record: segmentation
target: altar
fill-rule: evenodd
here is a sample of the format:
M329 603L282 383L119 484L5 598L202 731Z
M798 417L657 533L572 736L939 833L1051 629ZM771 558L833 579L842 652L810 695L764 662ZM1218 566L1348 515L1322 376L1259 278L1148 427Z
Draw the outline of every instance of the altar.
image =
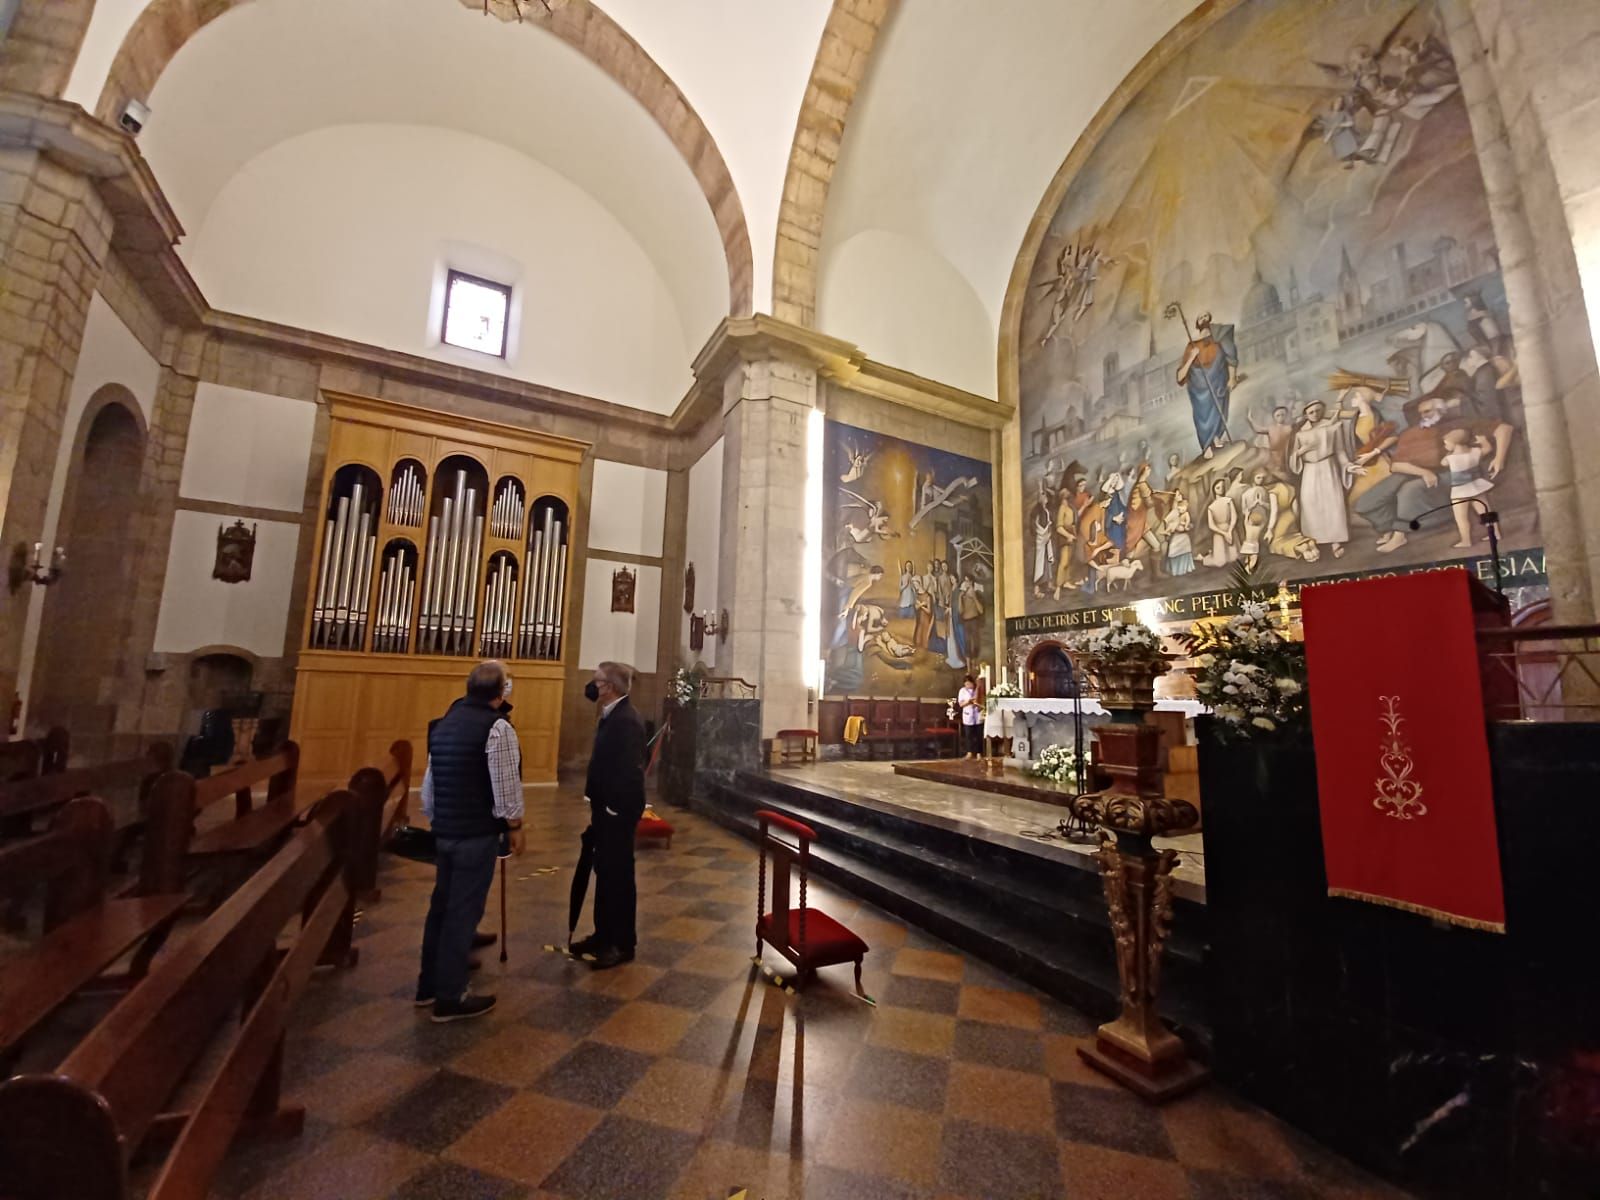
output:
M1111 720L1111 714L1094 698L1002 697L993 700L985 717L984 738L1011 739L1011 753L1005 758L1009 765L1026 766L1044 749L1050 746L1070 744L1074 737L1074 713L1081 713L1083 727L1086 732ZM1207 711L1205 704L1189 699L1162 699L1155 702L1154 712L1181 714L1185 745L1193 745L1193 718Z

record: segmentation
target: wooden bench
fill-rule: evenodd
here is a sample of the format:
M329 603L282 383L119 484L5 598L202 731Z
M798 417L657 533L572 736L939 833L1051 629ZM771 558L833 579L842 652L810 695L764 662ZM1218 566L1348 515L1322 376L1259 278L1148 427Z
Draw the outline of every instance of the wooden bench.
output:
M43 737L35 739L16 739L0 743L0 782L18 782L42 775L55 774L65 770L70 738L68 731L64 727L54 726Z
M0 784L0 832L8 836L25 836L32 832L33 820L58 808L75 797L93 794L102 795L114 789L138 788L142 811L150 787L157 776L172 768L172 748L164 743L153 743L142 756L64 770ZM122 828L120 837L125 840L141 832L144 817L142 816Z
M814 729L786 729L775 732L772 744L772 765L785 765L814 763L817 758L818 731Z
M408 740L400 739L391 744L386 760L381 766L361 768L350 780L349 787L359 800L365 829L355 873L358 898L372 903L382 896L377 880L378 853L396 827L406 822L413 758L412 746ZM370 843L371 855L365 852Z
M104 802L90 796L69 800L55 816L47 833L0 846L0 879L8 891L44 891L43 937L0 969L0 1063L50 1014L95 980L128 951L138 948L123 982L140 979L189 898L183 894L141 892L114 898L104 896L113 837L112 817Z
M304 1111L280 1107L284 1032L293 1007L334 939L353 896L345 869L354 828L354 797L344 789L321 799L302 828L221 907L153 967L52 1073L17 1076L0 1085L0 1186L9 1200L126 1200L134 1194L128 1167L135 1155L159 1157L153 1181L138 1192L152 1200L188 1200L205 1196L229 1146L241 1130L295 1136L303 1126ZM226 1048L214 1070L194 1081L194 1107L173 1113L167 1107L219 1033ZM279 935L299 914L301 922L290 944L280 951Z
M299 749L295 742L287 742L276 754L200 779L164 777L155 786L182 788L181 779L189 779L193 789L194 812L197 820L212 806L231 797L234 802L233 818L198 828L188 846L188 858L195 860L270 853L288 830L317 801L315 796L301 797L297 784ZM254 788L265 782L265 798L257 805Z

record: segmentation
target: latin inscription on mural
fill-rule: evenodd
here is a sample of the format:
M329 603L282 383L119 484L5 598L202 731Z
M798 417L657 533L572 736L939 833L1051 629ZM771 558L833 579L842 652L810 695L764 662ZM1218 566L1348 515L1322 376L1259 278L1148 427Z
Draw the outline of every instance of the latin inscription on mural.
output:
M829 421L825 437L822 647L826 662L825 689L828 694L954 695L963 673L993 661L992 604L994 569L991 471L987 463Z
M1536 546L1539 540L1518 370L1495 243L1457 71L1432 0L1330 4L1307 0L1252 0L1211 25L1143 87L1105 133L1066 190L1034 267L1022 318L1020 356L1026 612L1040 615L1221 590L1238 564L1299 580L1482 557L1487 552L1479 512L1497 510L1505 550Z

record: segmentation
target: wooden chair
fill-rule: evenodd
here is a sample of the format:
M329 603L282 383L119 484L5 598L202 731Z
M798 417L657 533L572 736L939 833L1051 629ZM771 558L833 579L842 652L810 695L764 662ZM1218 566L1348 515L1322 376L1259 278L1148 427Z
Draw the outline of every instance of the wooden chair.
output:
M901 732L897 719L897 701L892 700L876 700L872 702L866 739L868 746L868 758L875 758L877 747L886 747L891 758L895 754L897 746L905 740L905 734Z
M768 809L755 813L760 825L756 941L756 958L761 957L763 943L768 943L797 968L796 988L801 987L820 967L854 962L857 992L862 992L862 961L869 948L864 940L824 912L807 906L807 893L810 846L817 836L809 826ZM772 911L765 912L768 854L772 857ZM798 874L799 908L790 908L790 874ZM793 845L772 833L773 828L789 833L795 839Z
M303 1126L304 1110L280 1107L284 1033L292 1008L333 939L352 897L344 854L355 836L352 795L344 790L323 798L304 827L231 898L150 971L51 1073L17 1076L0 1085L0 1184L9 1200L127 1200L137 1193L151 1200L189 1200L207 1195L220 1162L240 1129L294 1136ZM134 1156L160 1158L152 1182L135 1190L128 1177ZM187 1080L217 1034L224 1038L220 1062L204 1079ZM186 1081L193 1084L193 1107L170 1112L172 1100ZM303 919L289 944L280 950L279 935L299 913Z
M81 796L65 803L55 816L47 833L0 847L0 879L8 891L43 890L43 937L0 970L0 1061L53 1012L94 981L121 984L141 979L188 899L188 895L142 891L113 898L105 897L113 834L112 816L102 800ZM138 947L126 975L112 981L102 978L106 969L133 948Z
M803 765L816 762L817 756L818 730L800 728L779 730L774 734L773 743L772 765Z

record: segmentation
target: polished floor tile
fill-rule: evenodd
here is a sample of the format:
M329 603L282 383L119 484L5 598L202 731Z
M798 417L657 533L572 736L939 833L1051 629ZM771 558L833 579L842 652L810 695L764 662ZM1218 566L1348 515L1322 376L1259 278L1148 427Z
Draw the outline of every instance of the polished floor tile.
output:
M570 792L529 790L528 811L539 849L508 872L508 963L489 950L472 986L499 996L498 1010L478 1020L437 1027L409 1004L432 868L391 858L383 863L384 894L362 920L360 965L316 977L294 1015L286 1064L286 1094L308 1109L306 1132L294 1143L240 1143L230 1155L216 1192L229 1200L650 1200L724 1200L744 1189L748 1200L974 1200L1067 1196L1075 1200L1342 1200L1394 1196L1347 1163L1215 1088L1155 1111L1088 1068L1075 1053L1092 1036L1096 1022L828 883L812 888L811 902L869 940L864 979L876 1007L856 996L850 967L825 969L797 995L752 968L755 849L692 813L673 811L674 847L638 855L641 937L636 962L605 973L542 947L565 943L570 865L584 813ZM769 946L763 964L783 980L793 971Z

